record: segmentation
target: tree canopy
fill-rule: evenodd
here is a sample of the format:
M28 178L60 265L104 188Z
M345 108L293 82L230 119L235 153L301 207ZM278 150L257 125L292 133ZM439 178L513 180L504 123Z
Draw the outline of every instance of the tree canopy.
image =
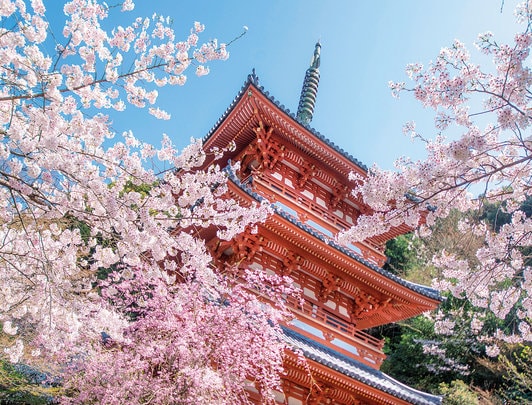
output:
M414 62L405 68L410 82L389 82L394 96L410 93L426 107L434 111L435 136L417 133L414 121L405 125L404 132L426 145L427 159L413 162L405 156L396 162L397 171L387 171L374 167L370 169L368 179L353 176L360 185L354 190L372 209L372 213L360 217L356 225L339 236L340 241L359 241L405 222L416 229L421 223L420 236L429 235L438 218L445 218L455 211L466 213L459 222L458 229L464 234L473 234L481 237L482 243L471 256L466 258L446 250L436 253L432 261L441 271L433 286L467 301L480 311L470 327L488 355L498 356L500 342L513 343L532 340L531 324L532 316L532 271L528 259L532 242L532 220L527 209L532 186L532 138L530 131L532 121L531 74L529 56L532 42L531 23L531 4L524 2L516 8L517 23L522 27L510 44L499 43L490 32L480 34L476 43L477 53L492 58L493 65L481 66L458 39L449 47L443 49L427 67ZM458 312L439 320L440 333L452 334L462 314ZM474 220L472 213L478 218L489 214L488 206L497 207L498 217L506 216L504 223L497 222L496 230L484 221ZM492 316L504 322L505 328L487 326Z
M169 116L156 106L158 92L168 86L185 84L187 69L200 76L208 73L207 62L228 58L227 46L214 40L199 42L204 26L195 21L186 39L176 38L169 19L157 15L132 20L129 25L109 27L111 14L132 11L134 3L127 0L115 8L97 0L74 0L64 3L65 22L61 32L49 26L43 1L0 1L0 280L0 319L5 338L0 341L2 358L38 366L61 380L65 403L246 403L245 387L250 384L263 391L266 402L279 382L284 346L278 339L278 322L288 316L281 297L292 292L283 279L250 271L243 274L216 272L199 231L208 227L217 230L219 238L228 239L266 218L271 209L266 205L242 206L226 195L227 174L216 165L200 170L207 153L199 140L178 153L169 138L163 136L159 147L139 141L131 132L116 134L105 111L121 112L127 106L143 109L163 120ZM264 306L252 291L267 287L272 306ZM169 168L161 173L151 169L150 160L165 164Z

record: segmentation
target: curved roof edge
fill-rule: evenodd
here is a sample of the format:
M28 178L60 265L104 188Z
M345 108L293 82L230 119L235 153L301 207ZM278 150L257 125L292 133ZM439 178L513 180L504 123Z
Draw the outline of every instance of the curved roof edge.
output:
M302 230L346 255L362 264L387 278L411 290L424 296L441 302L443 299L438 290L402 279L396 275L381 268L359 256L354 252L338 244L332 240L330 240L307 225L299 221L293 216L277 206L273 206L275 212L282 217L298 227ZM232 170L229 164L225 169L229 179L236 185L254 199L261 202L268 200L252 191L249 187L241 183Z
M285 341L290 345L302 351L304 355L308 358L343 374L365 384L415 405L440 405L442 402L442 397L423 392L412 388L396 380L382 372L365 365L351 358L300 334L286 327L282 326Z
M293 119L293 121L304 128L321 141L355 165L367 172L368 170L367 166L365 165L343 149L336 145L315 129L310 126L310 125L299 120L294 113L274 98L269 92L265 90L263 86L259 85L259 80L254 68L251 74L248 75L246 80L237 95L233 100L230 105L207 134L203 138L204 144L216 131L216 130L227 117L246 93L247 88L251 85L278 108L288 116Z

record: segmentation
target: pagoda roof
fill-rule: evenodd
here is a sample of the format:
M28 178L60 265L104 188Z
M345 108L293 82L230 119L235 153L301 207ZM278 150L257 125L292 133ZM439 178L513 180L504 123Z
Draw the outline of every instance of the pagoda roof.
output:
M307 358L345 375L362 383L415 405L438 405L442 403L442 397L416 390L394 379L382 372L361 363L349 357L311 339L287 327L283 327L284 337L285 341L292 347L301 351Z
M206 151L213 149L226 150L232 141L239 145L234 151L226 151L221 159L216 160L217 165L224 166L229 160L236 159L238 154L248 145L256 139L256 127L262 125L276 127L276 133L283 141L329 168L329 173L338 173L340 181L350 182L349 176L353 171L365 176L368 172L368 167L313 128L277 100L259 84L259 79L254 70L248 76L237 95L226 110L207 134L203 137L203 144ZM412 229L403 225L394 228L380 235L369 237L368 242L378 246L382 245L387 241ZM214 154L206 157L203 168L214 162ZM363 201L357 201L358 206L364 206L366 210L372 211Z
M296 123L305 129L305 135L309 134L317 140L327 146L350 163L350 166L354 166L366 173L369 169L362 163L346 151L335 144L307 123L298 118L295 114L277 100L259 84L259 79L254 69L252 73L248 75L247 79L236 96L233 100L230 105L203 139L204 145L208 144L214 134L219 131L221 126L236 108L243 99L251 95L250 91L252 88L261 94L265 98L273 104L293 122ZM224 147L228 145L221 145Z
M278 206L273 205L275 213L307 233L318 239L324 243L360 263L379 274L392 281L430 299L438 301L442 301L443 299L439 291L435 289L405 280L390 272L366 260L355 252L337 243L332 239L318 232L311 227L298 220L295 217ZM254 199L261 202L267 199L252 191L249 186L242 184L229 167L226 170L230 180L238 187Z
M274 207L275 212L301 229L319 239L323 242L339 251L362 264L389 279L429 298L441 301L442 299L438 290L402 279L396 275L379 267L373 263L366 260L351 250L338 244L331 239L316 231L311 227L299 221L292 215L283 210L277 206Z

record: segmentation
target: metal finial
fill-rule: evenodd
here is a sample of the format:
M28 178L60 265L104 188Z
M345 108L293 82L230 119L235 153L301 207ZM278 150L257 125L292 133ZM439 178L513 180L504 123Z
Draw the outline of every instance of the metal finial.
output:
M318 41L315 46L313 57L312 56L310 67L314 68L319 69L320 63L320 59L321 45L320 41Z
M309 67L306 72L298 107L297 115L297 119L304 124L309 124L312 119L317 94L320 75L319 71L320 61L321 44L319 40L315 46L314 53Z

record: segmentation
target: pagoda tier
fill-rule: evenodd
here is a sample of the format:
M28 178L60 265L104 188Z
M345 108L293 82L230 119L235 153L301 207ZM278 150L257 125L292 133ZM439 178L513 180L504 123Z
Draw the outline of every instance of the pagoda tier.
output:
M347 328L339 325L346 323L358 330L365 329L412 317L435 308L440 303L440 295L436 290L404 280L366 260L351 248L340 246L327 236L310 226L299 221L292 213L285 210L282 206L274 205L274 214L263 224L259 224L255 233L248 233L230 242L222 242L214 238L209 242L213 248L215 257L227 256L223 260L268 270L278 274L290 276L302 290L305 299L313 309L315 318L335 318L339 329ZM266 198L250 188L250 183L244 184L234 175L230 173L229 194L243 205L249 205L252 200L260 201ZM316 311L325 313L328 315L316 315ZM305 313L308 309L300 308L301 313Z
M385 262L384 245L386 241L410 230L406 225L398 226L383 234L360 243L342 246L334 240L337 233L354 225L361 214L371 213L371 209L349 191L357 185L348 179L352 171L366 177L368 171L362 164L324 138L278 104L259 85L255 75L250 75L240 93L204 141L204 150L226 149L232 143L236 147L215 163L228 166L228 194L243 205L265 200L272 204L274 212L266 222L258 225L257 232L246 232L231 241L218 241L214 231L203 234L218 265L235 264L291 277L302 292L302 300L287 300L295 316L295 320L285 326L284 338L291 348L297 349L307 357L305 369L291 350L287 355L285 364L284 393L279 395L279 402L292 405L303 404L439 404L442 398L416 391L390 378L378 370L385 357L382 351L383 342L365 333L365 329L405 319L436 308L442 299L436 290L406 281L382 269ZM230 161L240 163L235 173L230 168ZM250 392L250 396L257 399L258 393ZM213 162L208 157L205 167Z
M223 166L230 161L237 161L240 154L243 166L258 163L261 169L272 169L282 159L282 181L278 176L265 179L270 187L282 189L272 191L289 205L303 205L309 211L314 211L323 223L334 222L334 228L326 227L331 231L348 228L356 222L356 215L372 213L371 209L359 199L347 195L356 184L348 179L351 172L366 176L367 168L361 163L308 126L296 121L296 117L270 97L268 92L258 86L258 78L251 74L240 93L223 116L205 138L204 143L205 150L228 147L233 142L238 146L233 152L227 153L217 163ZM385 242L411 230L408 226L402 225L356 245L364 252L364 256L383 265L385 258L383 253ZM301 187L302 191L295 200L293 194L287 192L290 180L295 187ZM213 162L208 157L205 166Z

